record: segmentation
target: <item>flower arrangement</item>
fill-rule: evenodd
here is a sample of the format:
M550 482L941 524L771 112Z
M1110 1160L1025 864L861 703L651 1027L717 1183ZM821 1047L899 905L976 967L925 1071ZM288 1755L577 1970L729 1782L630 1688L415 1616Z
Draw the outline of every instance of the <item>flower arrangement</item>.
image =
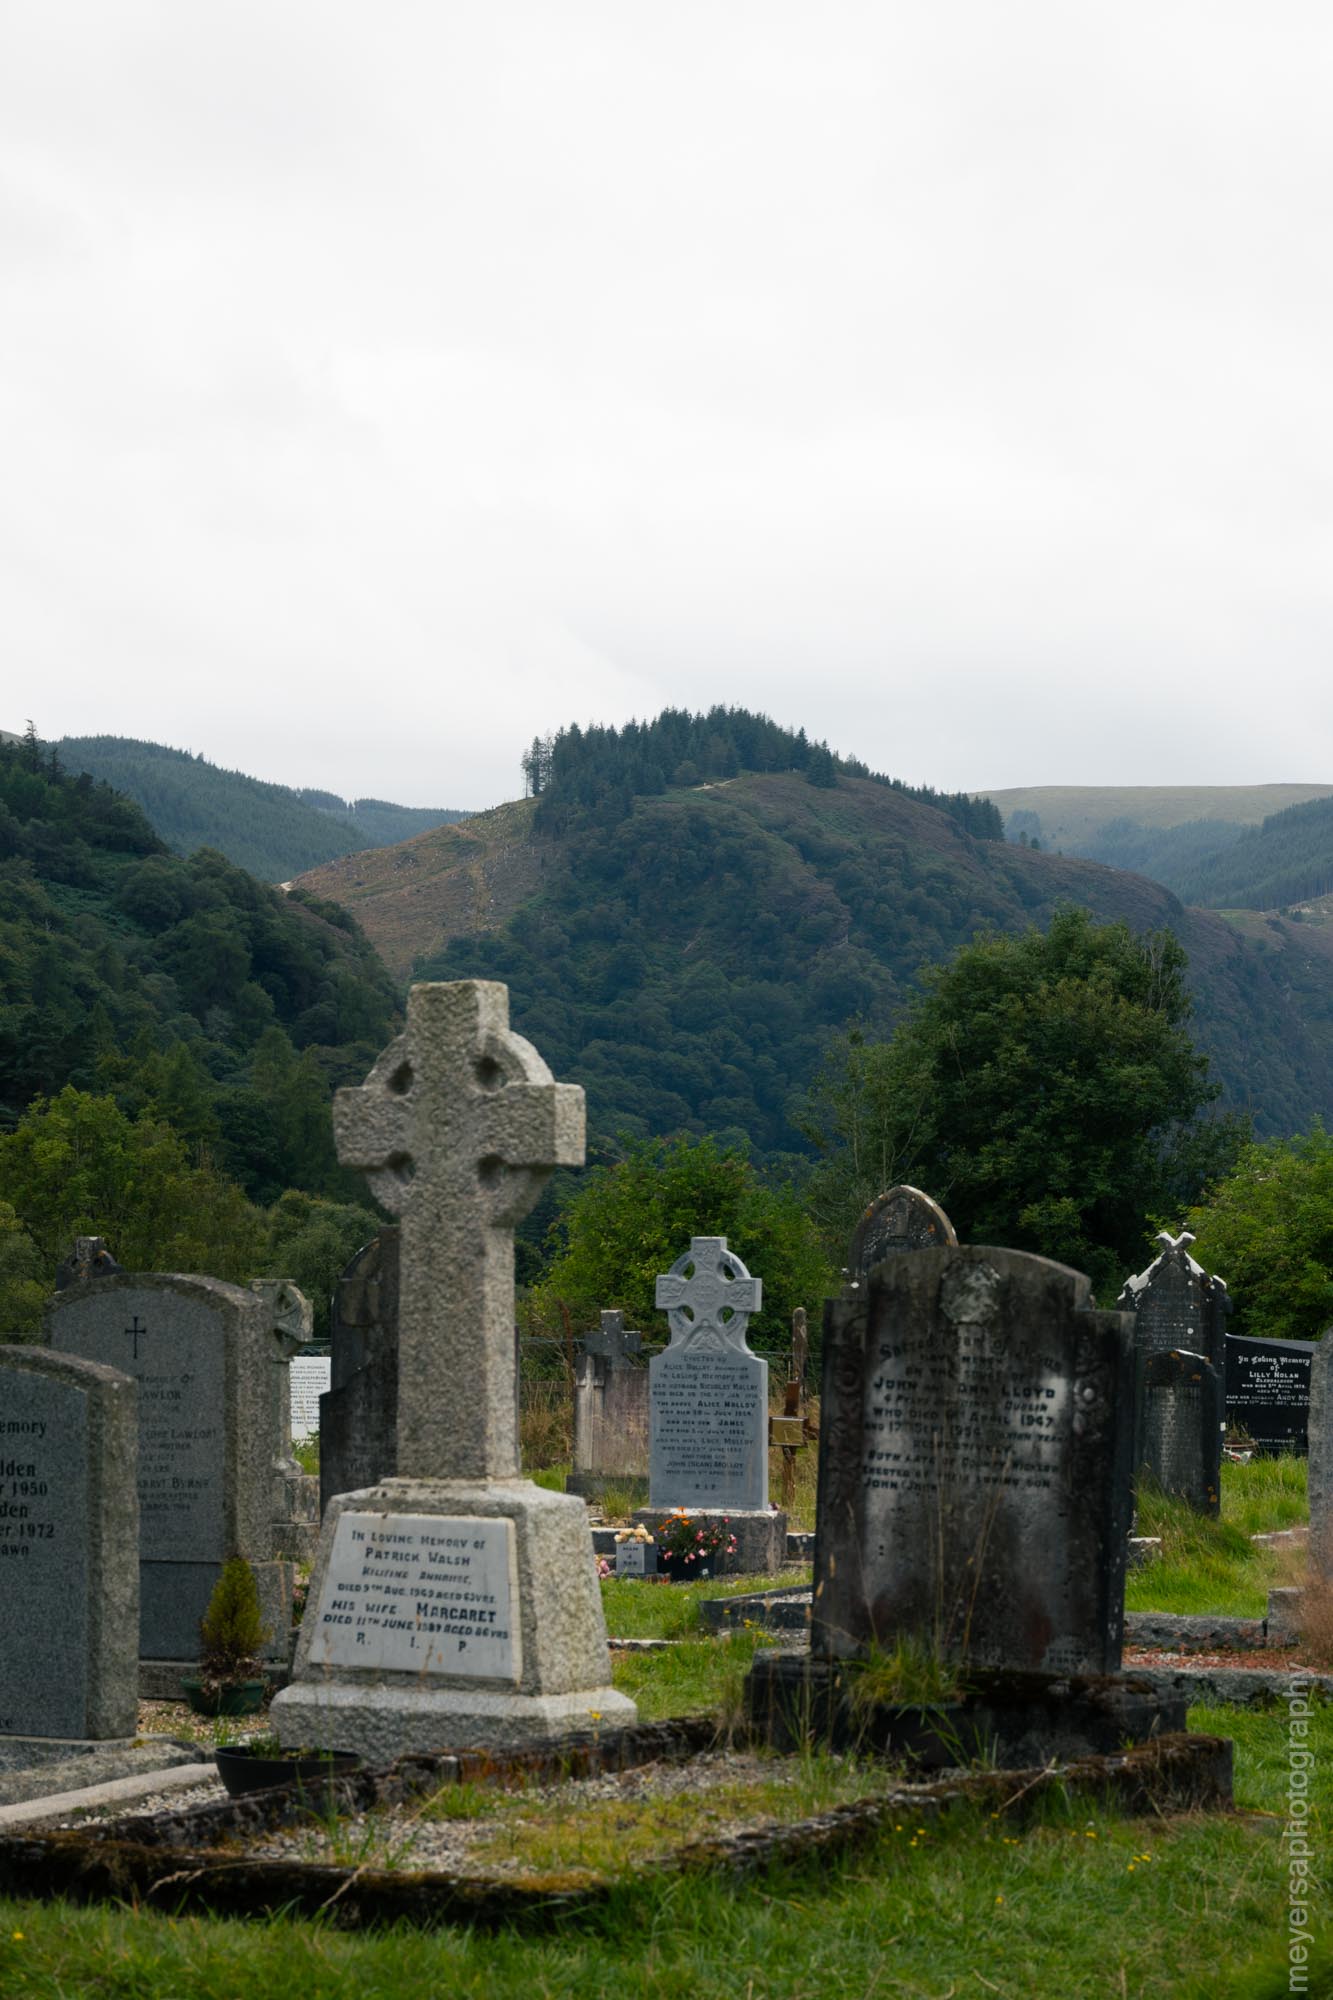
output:
M657 1527L656 1540L659 1554L676 1558L686 1563L737 1551L737 1541L730 1531L729 1517L704 1519L692 1516L684 1508L676 1508Z

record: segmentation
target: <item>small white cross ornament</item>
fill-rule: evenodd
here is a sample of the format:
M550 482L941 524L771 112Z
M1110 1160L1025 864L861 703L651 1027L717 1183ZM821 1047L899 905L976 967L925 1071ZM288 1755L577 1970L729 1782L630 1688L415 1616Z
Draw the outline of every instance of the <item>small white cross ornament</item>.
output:
M669 1272L656 1278L656 1306L668 1312L673 1345L700 1351L719 1351L727 1347L744 1348L748 1318L761 1308L762 1280L751 1277L742 1260L727 1249L726 1237L693 1237L688 1252L674 1262Z
M512 1478L518 1474L514 1336L513 1227L532 1206L555 1165L580 1165L584 1157L584 1093L579 1086L557 1084L535 1049L508 1027L508 989L497 982L470 981L414 984L409 993L406 1031L384 1050L362 1087L337 1091L332 1110L339 1161L364 1171L379 1201L401 1218L397 1444L399 1476L466 1479Z

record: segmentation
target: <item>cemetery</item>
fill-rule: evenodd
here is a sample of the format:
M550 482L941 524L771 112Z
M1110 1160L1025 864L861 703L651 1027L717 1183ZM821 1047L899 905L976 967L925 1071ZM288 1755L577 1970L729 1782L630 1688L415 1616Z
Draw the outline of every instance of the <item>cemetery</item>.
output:
M515 1307L513 1232L555 1168L583 1160L583 1101L509 1025L506 988L473 980L413 986L404 1030L332 1108L337 1148L391 1217L338 1279L327 1355L312 1352L312 1306L293 1283L126 1271L92 1238L63 1267L36 1343L0 1345L0 1898L0 1992L43 1911L59 1907L154 1942L165 1918L208 1922L238 1968L282 1925L293 1967L318 1950L380 1977L388 1924L400 1955L390 1991L542 1989L559 1950L591 1953L598 1990L642 1982L643 1924L672 1912L651 1990L677 1991L689 1957L737 1956L740 1991L810 1992L804 1974L833 1953L838 1990L942 1992L959 1925L992 1942L997 1975L1029 1909L1048 1942L1023 1945L1052 1991L1108 1991L1072 1910L1093 1898L1133 1957L1133 1898L1147 1911L1144 1951L1183 1962L1168 1912L1203 1871L1226 1865L1276 1886L1279 1850L1254 1827L1279 1811L1279 1735L1296 1700L1325 1761L1333 1748L1333 1343L1243 1343L1226 1331L1228 1289L1174 1236L1106 1309L1083 1274L1026 1250L962 1243L940 1203L906 1184L883 1191L855 1223L839 1288L795 1313L788 1351L750 1346L765 1277L724 1234L691 1233L662 1259L653 1324L608 1305L567 1358L568 1446L560 1462L532 1462ZM808 1916L815 1877L838 1905L845 1939ZM770 1980L774 1921L793 1955L786 1983Z

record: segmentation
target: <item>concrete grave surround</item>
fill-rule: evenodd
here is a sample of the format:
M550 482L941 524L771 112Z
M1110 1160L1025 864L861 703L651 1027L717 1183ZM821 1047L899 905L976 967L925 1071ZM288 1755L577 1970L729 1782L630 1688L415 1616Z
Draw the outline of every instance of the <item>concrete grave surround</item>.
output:
M285 1662L290 1648L294 1567L287 1552L303 1523L291 1515L305 1477L291 1458L285 1378L292 1326L278 1323L293 1304L199 1275L129 1274L93 1280L56 1296L46 1310L46 1333L50 1347L121 1369L138 1383L140 1562L140 1656L156 1666L142 1685L169 1695L199 1656L199 1623L225 1559L242 1555L254 1569L265 1623L271 1629L263 1657Z
M575 1370L572 1469L566 1480L566 1490L590 1498L600 1498L608 1484L630 1489L632 1498L648 1497L649 1373L641 1354L642 1336L638 1331L625 1328L623 1311L603 1311L597 1331L587 1334Z
M1138 1358L1137 1470L1164 1491L1186 1501L1197 1513L1219 1515L1222 1449L1225 1427L1223 1384L1205 1356L1180 1349L1143 1355Z
M1118 1670L1122 1645L1124 1568L1130 1519L1133 1365L1127 1317L1093 1310L1088 1279L1048 1260L1005 1249L953 1245L885 1259L862 1287L826 1304L812 1647L814 1654L851 1655L910 1634L946 1655L986 1667L1100 1674Z
M873 1266L885 1257L919 1249L958 1244L954 1227L940 1205L919 1189L901 1183L880 1196L866 1208L857 1226L847 1254L847 1275L850 1282L859 1284Z
M775 1572L785 1556L786 1516L768 1505L768 1367L746 1344L746 1324L762 1304L762 1280L753 1278L723 1237L694 1237L688 1249L657 1282L656 1303L669 1314L670 1345L650 1362L650 1504L633 1517L654 1529L667 1509L685 1508L693 1515L728 1518L739 1547L731 1568Z
M349 1262L335 1288L332 1313L330 1383L320 1402L320 1475L321 1513L326 1513L334 1495L366 1488L397 1473L397 1429L400 1230L396 1224L385 1225Z
M1310 1519L1310 1561L1313 1574L1333 1583L1333 1327L1316 1343L1312 1366L1309 1420L1308 1484Z
M546 1492L521 1476L518 1452L512 1232L555 1166L583 1162L583 1092L555 1082L534 1049L509 1029L507 988L489 981L417 984L409 992L406 1032L383 1053L361 1090L340 1090L334 1104L335 1134L342 1163L366 1170L376 1196L400 1219L397 1432L398 1476L330 1499L291 1682L270 1712L280 1741L352 1749L377 1762L408 1752L479 1744L502 1745L632 1723L635 1705L613 1689L586 1504L575 1495Z
M1195 1236L1186 1231L1175 1237L1164 1231L1157 1234L1162 1253L1142 1272L1128 1279L1117 1301L1117 1309L1135 1314L1135 1348L1141 1355L1178 1349L1203 1354L1221 1377L1225 1371L1225 1328L1231 1305L1224 1279L1207 1273L1189 1252Z
M1265 1454L1288 1452L1303 1455L1307 1453L1311 1371L1315 1342L1296 1340L1273 1340L1227 1334L1225 1338L1225 1398L1227 1422L1242 1427L1258 1451Z
M125 1373L32 1345L0 1345L0 1737L87 1740L134 1738L138 1720L138 1615L139 1571L135 1384Z

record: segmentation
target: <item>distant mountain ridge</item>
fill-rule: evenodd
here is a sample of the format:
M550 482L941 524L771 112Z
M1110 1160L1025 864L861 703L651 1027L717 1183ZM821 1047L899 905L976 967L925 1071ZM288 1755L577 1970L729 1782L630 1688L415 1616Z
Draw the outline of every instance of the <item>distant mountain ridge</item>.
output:
M975 837L945 811L871 779L837 773L831 785L779 770L614 800L614 814L570 827L530 798L418 836L405 844L341 859L299 878L297 889L346 906L399 978L495 977L510 984L515 1027L535 1040L558 1074L585 1085L595 1134L708 1131L744 1136L765 1156L800 1149L792 1115L832 1036L856 1018L886 1033L918 987L919 971L986 929L1020 930L1069 901L1141 931L1170 927L1189 952L1197 1034L1232 1105L1253 1111L1261 1131L1301 1130L1315 1112L1333 1116L1333 1023L1325 997L1333 981L1333 928L1258 919L1242 931L1214 912L1188 909L1157 883L1084 860Z
M284 786L221 768L193 753L142 740L110 736L64 737L54 746L62 764L73 773L85 771L135 800L160 836L171 848L185 855L207 846L266 882L282 882L311 867L356 850L398 842L428 827L452 823L467 816L461 810L406 807L371 798L348 802L328 791Z

